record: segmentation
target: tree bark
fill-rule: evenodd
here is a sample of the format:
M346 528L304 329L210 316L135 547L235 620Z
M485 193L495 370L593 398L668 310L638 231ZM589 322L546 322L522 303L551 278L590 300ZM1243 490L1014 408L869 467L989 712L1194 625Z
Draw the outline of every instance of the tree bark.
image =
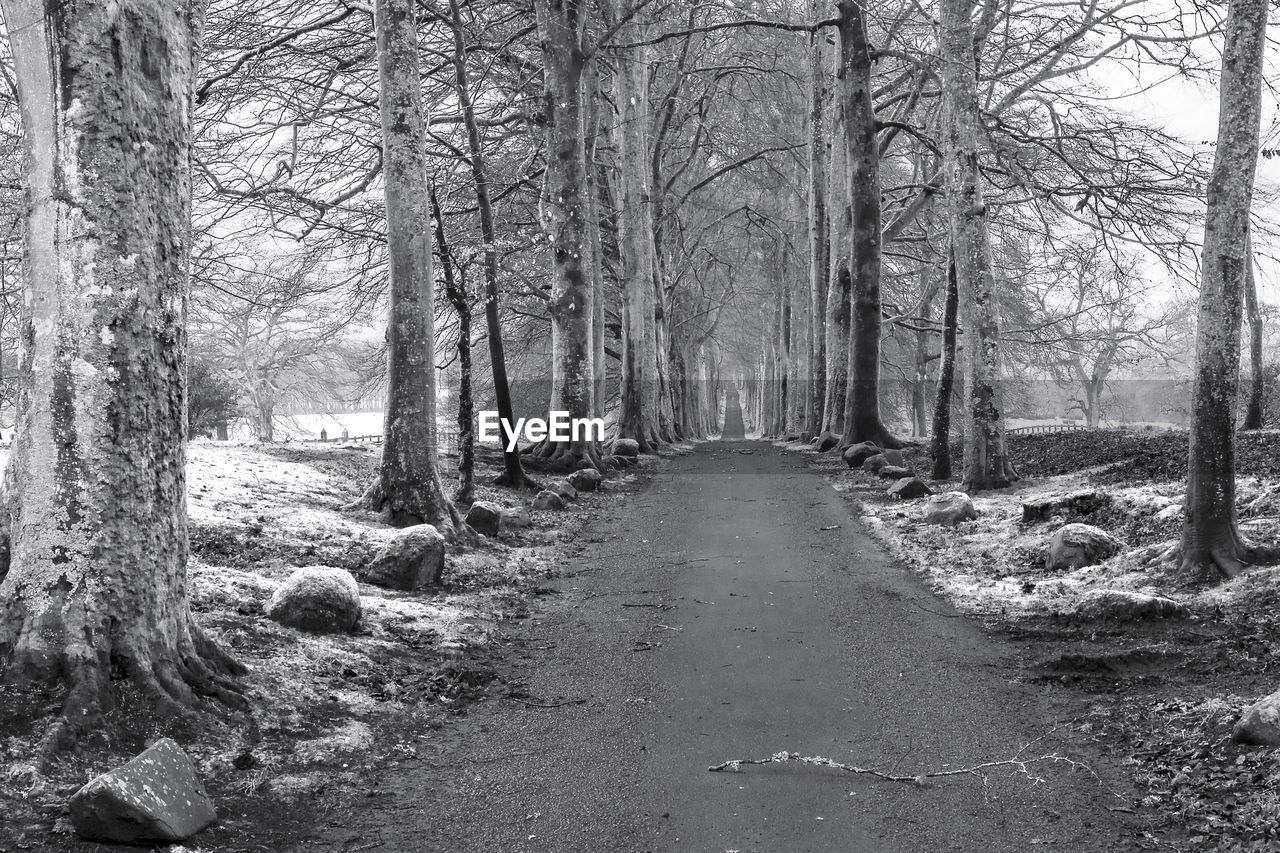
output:
M427 522L447 536L465 527L457 510L444 493L437 459L436 378L434 343L434 281L432 265L430 184L425 153L426 116L422 107L415 7L413 0L377 0L375 7L376 46L379 69L385 205L389 263L388 388L383 447L379 478L364 500L369 507L382 510L393 524L404 526Z
M1245 295L1250 334L1250 376L1248 400L1242 426L1243 430L1255 430L1263 428L1265 421L1265 370L1263 345L1264 337L1264 326L1259 304L1253 258L1251 250L1246 256L1246 282Z
M456 421L459 429L458 450L458 486L452 498L455 504L469 507L474 500L475 434L474 424L475 416L472 385L471 332L472 313L464 282L458 279L445 230L443 217L436 192L432 185L430 195L435 231L446 295L457 316L459 328L457 346L459 362L459 383Z
M586 7L580 0L535 0L537 25L544 63L544 119L548 152L538 216L547 239L551 255L551 292L548 307L552 324L552 396L549 409L567 412L570 419L589 418L593 409L594 375L592 346L593 288L584 258L589 249L584 193L586 185L582 95L584 62L583 35ZM534 452L559 467L572 468L585 459L599 468L599 456L593 441L544 442Z
M852 286L849 251L852 214L849 193L849 182L846 174L847 152L844 142L844 112L843 99L834 99L832 106L831 138L837 143L832 145L828 174L828 243L830 284L828 289L826 331L826 394L823 429L843 435L848 381L849 335L852 307Z
M454 40L453 61L455 72L455 88L467 133L469 164L474 182L483 249L484 286L487 341L493 379L496 408L500 418L508 423L516 423L506 368L504 343L500 314L495 222L482 139L471 95L462 21L457 0L450 0L450 13ZM538 484L527 476L523 469L519 448L508 451L503 441L504 473L496 480L499 485L536 488Z
M0 674L6 682L31 686L60 685L66 689L61 715L45 736L42 753L47 758L99 724L114 682L133 685L157 714L188 715L202 693L245 706L228 677L243 670L200 632L188 613L188 538L185 471L186 315L190 269L191 107L202 10L200 3L123 0L113 4L48 4L35 0L3 0L21 104L26 146L26 256L16 434L5 477L4 529L10 537L7 570L0 572Z
M980 128L972 22L974 0L940 0L940 19L942 66L942 108L944 119L944 160L953 252L967 339L965 384L967 401L967 419L964 485L970 491L1003 488L1017 478L1007 454L999 388L1001 357L999 312L996 298L991 245L979 163Z
M616 50L614 58L615 145L618 169L617 225L622 281L622 362L620 372L621 407L618 436L637 440L642 452L655 452L663 443L659 433L655 298L656 256L651 168L652 164L648 55L646 46ZM620 31L626 42L643 41L647 30L633 19ZM622 6L613 15L619 20L630 11Z
M884 448L897 448L903 445L883 424L880 408L880 354L882 327L881 282L882 263L881 200L877 122L872 100L871 63L863 7L854 0L842 0L838 3L841 52L840 90L844 105L845 140L852 210L850 260L853 300L849 348L849 364L844 443L871 441Z
M1240 328L1249 267L1250 210L1259 144L1262 72L1268 10L1267 0L1231 0L1225 23L1217 146L1208 187L1190 432L1188 488L1182 542L1182 571L1193 579L1208 580L1221 575L1232 576L1262 555L1243 540L1237 524L1234 426L1239 378Z
M952 476L952 463L950 451L950 429L958 323L958 291L956 267L953 254L949 253L947 279L948 283L945 302L940 362L931 431L931 454L933 461L932 480L949 480Z
M829 280L829 230L827 220L826 191L829 137L826 116L829 94L825 53L826 33L819 31L811 35L810 61L809 216L810 277L810 330L808 360L811 374L807 397L808 403L807 429L815 434L823 431L826 396L827 295Z

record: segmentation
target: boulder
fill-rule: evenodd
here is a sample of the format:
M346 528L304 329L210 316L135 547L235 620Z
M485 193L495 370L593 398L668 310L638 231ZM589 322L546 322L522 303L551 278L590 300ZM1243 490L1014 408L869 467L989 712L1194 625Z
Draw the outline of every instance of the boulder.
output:
M1100 564L1121 551L1124 544L1101 528L1081 523L1071 523L1059 528L1050 539L1046 555L1045 566L1047 571L1061 571Z
M594 468L585 468L574 472L567 480L571 486L580 492L589 492L597 490L600 486L603 480L603 476L599 471Z
M1184 507L1180 504L1171 504L1158 511L1154 516L1154 519L1160 521L1167 521L1177 519L1181 519L1184 513Z
M572 501L577 499L578 493L576 489L566 481L553 481L547 485L546 489L556 494L564 501Z
M354 577L344 569L327 566L310 566L296 569L276 590L266 608L266 616L281 624L306 631L320 633L346 633L352 630L360 617L361 609L359 589Z
M595 463L588 457L584 456L576 461L574 466L576 472L578 470L588 469L595 470Z
M69 806L72 825L79 836L87 840L119 844L176 843L189 838L215 822L217 818L213 803L203 786L190 759L176 742L168 738L162 738L125 764L93 779L72 796Z
M466 523L476 532L488 537L498 536L502 515L502 510L500 506L494 503L485 501L476 501L471 506L465 518Z
M878 453L863 460L862 469L866 472L876 474L883 468L890 464L883 453Z
M1148 594L1110 589L1090 590L1070 613L1078 619L1095 620L1107 619L1119 621L1137 621L1160 618L1184 618L1190 614L1185 605L1171 599Z
M533 499L532 506L533 510L561 510L565 509L565 500L556 492L548 489L542 491Z
M375 554L364 579L369 583L393 589L410 591L439 583L444 571L445 543L443 536L432 525L422 524L398 530Z
M842 454L843 461L851 468L860 468L868 458L881 454L881 448L869 442L863 442L848 446Z
M1110 502L1110 496L1105 493L1089 491L1062 495L1055 495L1022 503L1022 521L1029 524L1047 521L1055 515L1063 515L1069 517L1089 515Z
M926 483L916 476L906 476L898 480L888 488L887 493L890 497L903 500L910 500L932 495L933 491Z
M627 438L620 438L613 443L612 452L614 456L634 458L638 457L640 449L638 442L636 440Z
M907 467L906 459L901 450L883 450L883 454L888 465L899 467Z
M881 479L894 480L894 481L915 476L915 472L910 468L891 465L886 465L879 470L878 475Z
M976 519L978 515L977 509L968 495L963 492L952 491L935 496L926 504L923 519L924 523L946 526L953 526L962 522Z
M531 526L531 518L528 509L522 506L510 508L504 508L501 512L500 529L505 530L523 529Z
M1268 746L1280 746L1280 690L1249 706L1233 728L1232 739L1241 743Z
M814 448L819 452L828 452L837 448L842 437L830 432L823 432L814 439Z

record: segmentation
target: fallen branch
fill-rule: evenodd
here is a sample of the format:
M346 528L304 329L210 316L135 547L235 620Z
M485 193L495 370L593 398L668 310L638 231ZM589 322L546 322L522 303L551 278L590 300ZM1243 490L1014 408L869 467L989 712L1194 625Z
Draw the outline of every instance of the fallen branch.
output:
M737 759L726 761L708 768L708 772L738 772L743 765L763 765L792 762L819 767L824 767L855 775L866 775L888 781L913 784L923 786L928 779L970 775L985 778L983 771L1011 766L1037 783L1045 781L1030 772L1030 765L1049 762L1069 764L1073 769L1087 767L1082 763L1056 753L1048 753L1029 758L1015 757L1003 760L987 762L950 770L940 770L928 771L913 775L898 775L874 769L845 764L820 756L805 756L784 751L767 758L755 759Z

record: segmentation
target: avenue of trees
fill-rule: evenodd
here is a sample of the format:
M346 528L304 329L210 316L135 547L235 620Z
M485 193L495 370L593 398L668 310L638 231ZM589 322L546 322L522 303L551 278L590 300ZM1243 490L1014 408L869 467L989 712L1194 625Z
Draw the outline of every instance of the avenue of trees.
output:
M721 390L741 388L749 426L766 435L896 447L928 436L938 476L974 492L1008 486L1019 476L1005 439L1010 380L1037 374L1055 380L1091 426L1099 423L1109 380L1149 363L1185 357L1193 382L1188 518L1178 558L1186 575L1209 580L1263 558L1236 527L1233 446L1238 412L1255 428L1266 421L1266 312L1258 301L1250 238L1268 3L1231 0L1229 8L1110 0L1065 4L947 0L934 3L664 2L657 0L376 0L372 5L344 0L124 0L68 4L0 0L9 38L0 111L0 236L25 213L25 249L4 237L0 330L16 353L16 434L5 479L7 561L0 590L0 670L7 681L66 684L70 690L51 749L95 725L113 679L125 678L179 715L205 694L237 705L236 666L191 622L186 599L185 438L239 409L269 442L275 408L335 376L385 393L383 462L360 502L399 526L430 522L452 537L469 535L457 506L471 500L471 417L479 402L514 421L519 389L539 388L539 408L609 418L612 438L634 439L643 453L718 433ZM1207 155L1117 104L1113 71L1118 63L1218 86L1222 104L1217 143ZM544 469L608 468L608 445L546 442L504 456L503 485L525 489ZM456 491L437 448L438 388L445 365L456 373L462 455ZM1194 312L1195 344L1178 336Z

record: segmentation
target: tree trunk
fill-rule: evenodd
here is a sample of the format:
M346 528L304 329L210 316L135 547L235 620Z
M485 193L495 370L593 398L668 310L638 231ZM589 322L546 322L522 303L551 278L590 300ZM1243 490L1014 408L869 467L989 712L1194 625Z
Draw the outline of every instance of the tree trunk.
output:
M826 330L829 256L826 190L829 137L826 119L826 107L829 96L825 55L826 33L819 31L811 35L810 61L809 217L810 275L810 330L808 360L810 367L810 382L807 397L808 402L807 429L815 434L823 431L826 396Z
M584 67L583 96L586 106L584 113L584 186L587 227L587 254L592 292L591 342L593 379L592 400L592 416L604 418L606 398L606 355L604 349L605 332L604 257L601 235L601 203L597 161L600 138L599 77L598 56L593 54Z
M655 452L662 443L659 433L655 300L656 250L653 225L651 165L648 48L638 47L617 51L614 58L615 145L618 169L617 218L618 245L621 259L622 311L622 362L620 372L621 407L618 436L637 440L642 452ZM634 19L621 32L625 42L642 41L646 32ZM629 11L620 7L614 16L619 19Z
M26 256L16 434L5 476L5 530L12 534L0 594L0 674L11 684L66 687L61 716L44 738L44 758L99 725L114 681L135 686L152 712L187 715L201 693L244 705L227 676L243 671L194 626L188 608L185 456L186 362L185 320L189 279L191 106L202 9L198 3L133 0L69 7L30 0L4 0L26 140Z
M1259 306L1253 258L1251 250L1246 256L1246 285L1245 294L1250 333L1250 376L1248 400L1242 429L1249 430L1263 429L1265 419L1265 382L1263 345L1264 335L1263 318Z
M436 377L434 342L434 281L432 268L430 183L425 154L426 119L422 106L414 0L377 0L374 10L379 70L385 205L389 263L388 396L385 417L385 434L379 478L364 501L371 508L380 509L399 527L428 522L448 536L464 526L458 511L444 494L437 460Z
M446 295L456 314L459 328L457 345L459 360L459 382L456 421L459 429L458 450L458 486L452 500L460 506L470 506L474 499L475 435L474 423L475 417L472 385L471 332L472 311L467 296L465 283L458 280L450 250L439 201L433 185L430 194L437 246L439 251Z
M950 429L958 323L958 297L957 274L954 255L949 252L947 280L948 280L944 312L942 341L939 370L931 432L931 454L933 461L932 480L949 480L952 476L952 463L950 451Z
M929 342L932 331L926 328L915 331L915 367L912 385L912 433L919 438L927 435L929 414L927 394L928 386L928 366L931 359ZM918 317L923 321L929 321L933 313L933 304L938 288L932 254L927 252L919 266L919 277L920 299Z
M839 143L831 146L828 193L828 242L830 284L827 301L828 315L826 323L826 394L823 429L843 435L847 392L849 351L849 334L852 306L852 285L849 256L849 249L852 215L849 197L849 184L846 174L847 151L844 142L844 109L841 99L837 99L833 104L831 137Z
M469 162L475 187L479 220L484 251L483 256L486 329L496 407L500 419L508 423L516 423L506 369L504 344L499 307L498 267L494 216L482 140L471 97L462 22L457 0L449 0L454 42L453 60L455 72L455 88L467 133ZM507 450L507 442L503 441L504 472L497 480L497 484L518 487L538 487L537 483L530 479L523 470L519 448Z
M940 0L940 19L942 66L942 110L944 118L944 161L954 260L967 338L965 383L967 402L967 419L964 485L970 492L1006 487L1017 478L1007 454L999 389L1001 350L991 244L979 164L979 139L981 131L976 90L976 75L972 23L974 0Z
M589 251L584 193L586 185L582 111L584 56L582 41L586 8L580 0L535 0L537 23L544 63L544 101L547 150L543 189L539 207L539 219L551 252L551 291L548 309L551 317L553 350L551 410L566 412L571 419L590 418L593 409L594 377L592 345L593 287L583 258ZM584 439L561 442L546 441L534 451L558 467L573 468L584 459L599 468L599 458L594 442Z
M883 424L880 409L880 352L882 328L881 288L881 211L877 122L872 101L871 64L863 7L853 0L841 0L839 26L841 50L840 88L844 104L845 140L852 212L850 260L853 302L849 349L849 373L846 404L845 443L871 441L884 448L897 448L903 445Z
M1259 141L1262 69L1268 10L1267 0L1231 0L1224 28L1224 46L1220 87L1219 129L1213 168L1208 185L1190 435L1188 488L1182 542L1182 570L1190 577L1207 580L1219 575L1234 576L1245 564L1262 556L1244 541L1237 527L1234 418L1237 402L1241 316L1249 272L1249 219Z

